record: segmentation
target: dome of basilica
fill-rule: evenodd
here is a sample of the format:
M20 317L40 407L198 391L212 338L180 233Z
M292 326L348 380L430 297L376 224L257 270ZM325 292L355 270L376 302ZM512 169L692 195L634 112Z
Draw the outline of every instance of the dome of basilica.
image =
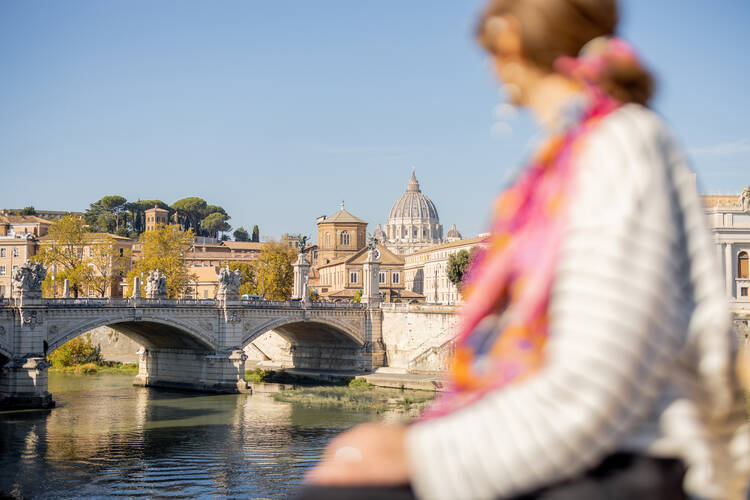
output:
M421 191L419 183L413 171L406 191L392 206L385 228L385 232L387 237L386 246L397 254L407 254L442 242L443 236L443 229L440 223L437 208L431 199Z
M412 176L408 184L407 190L393 205L389 215L389 219L420 219L418 220L430 219L439 220L437 209L435 205L429 197L422 193L414 172L412 172Z

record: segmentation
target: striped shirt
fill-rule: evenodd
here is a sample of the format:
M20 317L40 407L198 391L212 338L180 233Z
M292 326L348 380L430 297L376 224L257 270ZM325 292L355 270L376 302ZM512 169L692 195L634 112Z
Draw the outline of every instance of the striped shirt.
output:
M412 425L406 437L415 493L421 499L497 498L523 493L573 476L593 466L610 453L620 450L655 456L680 458L686 463L685 491L706 498L742 498L750 465L750 430L745 419L744 399L733 369L736 350L721 274L693 176L663 122L654 113L639 105L628 105L606 117L588 137L577 163L577 175L550 300L550 337L545 353L545 367L532 377L497 390L471 406L439 419Z

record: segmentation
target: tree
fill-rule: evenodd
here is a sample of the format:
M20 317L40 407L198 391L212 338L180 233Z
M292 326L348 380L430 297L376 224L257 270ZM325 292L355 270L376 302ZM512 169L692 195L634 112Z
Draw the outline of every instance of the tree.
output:
M235 241L245 242L250 241L250 236L248 232L243 228L245 227L240 227L235 230L233 234Z
M38 214L33 206L26 206L28 207L24 207L20 212L20 215L27 215L32 216Z
M165 274L167 285L167 293L170 298L178 298L188 294L191 281L198 279L189 273L185 259L185 255L190 249L194 241L194 232L190 229L183 232L178 225L163 225L152 231L143 233L139 239L142 249L140 258L135 264L127 276L128 283L132 284L136 276L143 276L141 282L142 294L145 290L145 279L152 270L159 270Z
M469 269L474 252L474 248L471 253L464 249L463 249L458 252L449 256L448 263L448 271L447 273L449 281L461 290L463 286L463 281L467 274Z
M131 253L129 249L123 249L122 254L119 248L117 248L115 239L110 236L105 236L97 241L92 241L89 248L91 249L89 262L92 267L93 273L90 282L90 287L103 298L107 293L125 274L129 270L131 262Z
M195 234L200 234L200 221L206 216L207 202L201 198L195 197L187 197L174 202L170 207L177 212L178 219L184 229L192 228Z
M292 296L293 278L293 264L297 256L297 250L285 244L269 240L264 246L260 253L258 260L254 264L256 270L258 294L270 300L287 300Z
M235 262L224 263L224 265L233 271L238 269L242 274L241 283L239 291L241 295L254 295L258 294L257 281L257 272L255 267L252 263L233 261Z
M251 241L254 242L259 242L260 240L259 228L258 225L254 225L252 230L252 234Z
M62 283L64 279L68 279L71 291L75 298L90 283L92 272L84 254L84 248L88 242L88 229L83 218L69 214L51 224L48 231L48 237L41 246L34 260L46 266L50 270L45 281L45 292L49 292L53 282Z
M118 195L110 195L102 198L96 202L91 204L84 215L86 222L97 232L121 233L127 234L127 227L126 229L128 204L126 198Z
M219 212L215 212L210 214L200 221L201 230L206 233L206 236L217 237L218 233L231 230L231 226L226 222L230 217Z

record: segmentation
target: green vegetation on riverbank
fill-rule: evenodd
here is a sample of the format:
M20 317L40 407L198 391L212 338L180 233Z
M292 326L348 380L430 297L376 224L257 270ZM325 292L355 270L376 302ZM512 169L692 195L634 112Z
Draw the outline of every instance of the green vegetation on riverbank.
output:
M137 363L102 362L102 364L92 363L87 363L55 368L54 364L50 369L51 372L59 372L76 374L80 375L109 374L137 375L139 369Z
M401 413L419 413L435 396L435 392L378 388L357 384L348 386L326 386L306 387L283 391L273 394L273 398L277 401L301 404L306 406L335 408L351 410L368 410L380 413L384 411L391 410Z
M138 367L137 363L124 363L105 361L100 353L100 347L91 343L90 336L74 338L61 346L48 356L48 361L52 364L51 371L79 374L96 374L100 373L123 374L138 374Z

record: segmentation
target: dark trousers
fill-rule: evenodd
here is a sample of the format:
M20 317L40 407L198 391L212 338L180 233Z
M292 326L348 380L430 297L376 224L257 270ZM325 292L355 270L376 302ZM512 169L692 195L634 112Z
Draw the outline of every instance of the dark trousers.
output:
M596 499L619 500L683 500L685 496L681 485L686 469L680 460L672 459L661 459L626 453L616 453L608 457L595 467L576 477L514 498L518 500L591 500ZM294 498L298 500L342 500L346 499L365 500L386 499L411 500L416 499L410 487L328 487L306 486Z

